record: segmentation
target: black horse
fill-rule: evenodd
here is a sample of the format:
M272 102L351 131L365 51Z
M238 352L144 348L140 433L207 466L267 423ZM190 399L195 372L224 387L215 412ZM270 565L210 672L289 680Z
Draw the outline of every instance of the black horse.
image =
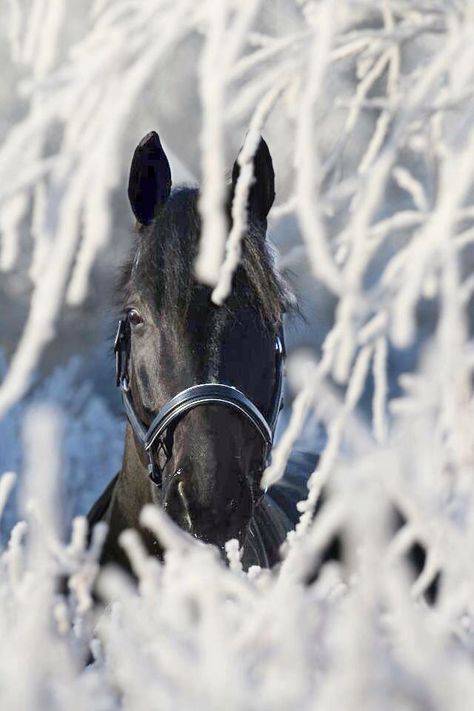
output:
M295 455L283 481L268 493L261 492L260 480L269 455L280 404L283 350L283 314L291 308L288 292L275 270L266 243L267 216L274 199L274 171L268 147L261 138L253 163L254 180L248 195L248 230L242 242L242 258L234 276L232 293L220 308L212 303L210 288L197 282L193 270L200 234L198 190L186 187L171 191L171 171L157 133L151 132L137 145L131 166L128 194L137 225L131 257L123 270L119 287L121 314L116 342L117 375L128 420L122 468L88 513L90 527L102 519L110 526L100 562L115 562L128 569L128 561L117 540L124 528L138 528L150 553L161 555L161 549L151 533L138 525L141 507L152 501L163 507L178 524L194 536L222 548L228 539L237 538L243 548L243 565L272 566L278 559L280 546L297 521L296 502L306 496L306 478L299 473L312 471L317 459L309 455ZM228 221L239 170L236 161L228 191Z

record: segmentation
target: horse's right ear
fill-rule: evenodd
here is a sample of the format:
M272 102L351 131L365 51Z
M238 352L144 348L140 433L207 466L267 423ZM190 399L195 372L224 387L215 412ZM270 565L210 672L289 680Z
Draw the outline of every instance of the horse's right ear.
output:
M254 219L266 224L266 219L275 197L275 179L273 165L271 155L268 147L264 139L261 136L253 158L253 182L250 188L248 199L248 205L250 214ZM234 164L232 174L232 189L234 192L240 173L240 166L237 158Z
M144 225L148 224L153 220L161 206L167 201L171 188L171 173L169 163L161 144L158 134L153 130L143 138L135 149L131 165L128 188L128 194L132 210L138 222Z

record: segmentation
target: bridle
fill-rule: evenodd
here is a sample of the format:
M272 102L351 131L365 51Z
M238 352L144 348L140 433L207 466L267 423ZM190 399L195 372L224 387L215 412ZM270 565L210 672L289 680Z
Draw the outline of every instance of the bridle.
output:
M241 391L233 386L220 383L206 383L193 386L181 391L167 402L157 413L148 427L142 422L135 409L129 379L131 356L131 342L130 325L126 319L120 319L118 325L114 346L116 365L116 385L120 387L123 406L130 425L138 441L146 452L149 460L148 473L152 483L161 489L163 471L172 455L174 429L180 420L191 410L199 406L210 405L222 405L240 413L252 424L264 443L263 466L268 464L278 417L282 406L283 384L283 371L285 354L283 330L275 337L275 385L268 417L264 416L257 406ZM158 457L153 456L153 448L163 451L165 462L163 466L157 464Z

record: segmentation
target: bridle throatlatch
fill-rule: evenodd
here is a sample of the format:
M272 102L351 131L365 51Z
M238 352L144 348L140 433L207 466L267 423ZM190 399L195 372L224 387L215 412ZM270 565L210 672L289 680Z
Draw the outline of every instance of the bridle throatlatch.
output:
M156 486L161 487L163 470L172 455L173 437L174 429L179 421L191 410L198 406L211 405L221 405L237 411L251 422L264 442L264 452L263 461L265 467L268 463L278 416L282 407L284 350L283 330L275 339L275 385L269 415L267 419L255 404L241 391L233 386L219 383L206 383L193 386L181 391L167 402L158 412L148 427L141 420L135 410L129 382L129 369L131 354L130 326L125 319L120 319L118 325L114 346L116 365L116 384L120 387L124 409L135 436L148 455L149 460L148 471L150 479ZM153 448L164 454L165 462L163 466L158 465L153 454Z

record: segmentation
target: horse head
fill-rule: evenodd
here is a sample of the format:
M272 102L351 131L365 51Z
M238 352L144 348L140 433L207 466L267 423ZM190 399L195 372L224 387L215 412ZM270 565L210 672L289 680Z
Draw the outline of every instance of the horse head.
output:
M170 165L156 132L145 136L135 150L131 166L128 194L137 225L131 256L124 269L120 285L121 315L118 352L122 356L118 375L130 420L125 458L139 460L142 466L134 475L146 477L147 466L152 476L151 495L183 529L202 540L222 547L229 538L237 538L242 544L259 497L261 476L267 460L281 379L278 345L283 313L288 303L285 288L275 272L266 240L267 215L274 199L274 173L269 149L262 138L253 160L253 182L249 191L247 207L248 228L242 240L242 257L234 275L231 293L222 307L212 303L211 288L198 282L193 271L200 238L199 191L193 188L172 189ZM236 161L228 189L227 216L231 226L231 207L240 169ZM193 396L213 392L211 386L217 384L216 397L192 401ZM164 430L155 426L162 416Z

